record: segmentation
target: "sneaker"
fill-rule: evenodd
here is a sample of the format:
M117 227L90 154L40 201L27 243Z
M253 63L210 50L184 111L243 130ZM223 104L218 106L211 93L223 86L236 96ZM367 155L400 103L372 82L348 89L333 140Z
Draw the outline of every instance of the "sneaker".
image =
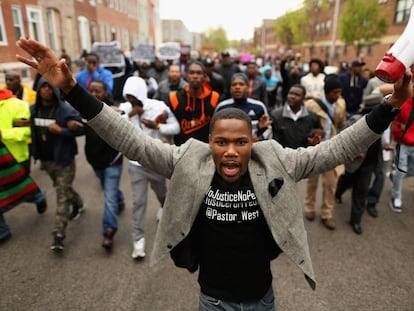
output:
M73 221L79 219L81 215L81 214L84 210L84 206L83 205L79 207L80 206L74 205L72 205L72 211L70 215L69 219Z
M56 252L60 252L64 250L64 245L63 243L64 237L61 233L58 233L54 234L54 241L50 247L50 249Z
M43 214L47 209L47 202L45 198L44 200L43 200L39 203L36 204L36 206L38 214Z
M161 208L160 207L157 213L156 218L158 222L161 220L163 212L163 209Z
M145 240L146 239L142 238L139 240L134 242L133 245L132 259L144 258L145 256Z
M397 199L399 198L395 199L391 199L390 206L390 207L394 212L401 213L402 211L402 204L401 199Z

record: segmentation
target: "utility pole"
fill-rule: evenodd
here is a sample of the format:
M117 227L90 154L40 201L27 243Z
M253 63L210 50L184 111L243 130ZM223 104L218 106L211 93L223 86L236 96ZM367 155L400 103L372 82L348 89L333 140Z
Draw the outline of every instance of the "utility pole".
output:
M330 65L334 65L333 64L335 56L336 48L337 32L338 28L339 8L340 8L340 0L335 0L335 8L334 13L333 22L332 39L330 52L329 63Z

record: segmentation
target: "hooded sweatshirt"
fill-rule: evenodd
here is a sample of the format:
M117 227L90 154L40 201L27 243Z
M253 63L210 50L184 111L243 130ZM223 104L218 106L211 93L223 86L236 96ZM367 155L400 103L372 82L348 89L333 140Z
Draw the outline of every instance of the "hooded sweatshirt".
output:
M279 82L279 79L273 75L271 75L268 79L265 74L266 71L271 71L272 73L272 67L269 65L267 65L263 67L262 74L262 78L264 82L265 80L266 86L266 90L269 92L273 91L277 86Z
M82 122L82 118L78 112L63 100L59 89L51 85L42 77L37 84L37 93L35 105L30 106L32 122L32 153L34 158L43 161L53 161L57 164L62 166L67 165L73 160L78 151L77 147L76 136L85 134L83 128L76 131L71 131L67 126L67 122L71 120ZM55 103L49 113L45 116L42 112L43 108L41 104L42 100L40 94L40 87L46 83L52 87L55 97ZM58 124L62 129L62 133L59 135L52 134L47 130L47 126L54 123Z
M20 118L29 119L30 117L30 112L28 104L25 102L16 98L10 90L6 89L0 89L0 122L1 140L16 160L16 161L20 163L29 159L28 139L31 133L30 127L14 127L13 122L16 119L22 119Z
M213 91L209 85L205 83L202 87L202 92L200 96L194 97L190 95L190 86L188 85L183 89L170 93L170 97L169 104L175 116L180 124L181 131L178 135L174 136L174 142L176 145L180 145L187 141L190 137L200 140L204 142L208 142L209 130L209 125L211 118L218 103L220 95L217 92Z
M147 98L147 87L146 82L142 78L133 76L128 78L125 83L123 90L123 96L125 99L127 95L133 96L141 102L143 106L143 113L140 115L135 115L129 119L133 123L137 126L140 127L145 134L154 138L161 139L165 136L175 135L179 133L180 130L179 123L170 109L163 101ZM145 126L141 121L141 119L145 119L157 122L159 125L159 129L152 129ZM132 106L130 102L127 101L120 104L120 108L128 117L128 113L132 110ZM166 123L158 123L157 119L164 111L168 111L168 117ZM137 165L137 161L129 161L132 163Z

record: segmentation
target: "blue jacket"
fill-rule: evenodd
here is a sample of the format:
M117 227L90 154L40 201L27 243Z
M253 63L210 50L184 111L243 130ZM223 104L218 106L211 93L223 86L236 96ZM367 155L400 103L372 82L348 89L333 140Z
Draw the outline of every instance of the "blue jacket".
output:
M98 70L93 73L92 72L92 76L91 81L96 80L101 80L105 82L108 91L112 96L113 88L113 77L112 72L108 70L101 66L98 66ZM87 87L87 83L90 73L87 69L82 70L76 74L76 79L77 81L83 88L88 89Z
M77 131L72 131L67 128L67 121L72 120L76 120L82 123L82 118L78 112L63 100L59 89L52 87L57 100L56 102L55 121L62 129L61 135L54 135L53 155L54 161L59 165L66 165L70 163L78 152L76 137L85 133L83 128ZM36 101L34 105L30 106L31 110L32 128L32 154L35 159L43 160L40 156L39 144L41 137L40 128L42 127L39 123L39 118L36 117L41 104L41 100L39 92L39 88L45 83L49 83L43 78L38 81Z

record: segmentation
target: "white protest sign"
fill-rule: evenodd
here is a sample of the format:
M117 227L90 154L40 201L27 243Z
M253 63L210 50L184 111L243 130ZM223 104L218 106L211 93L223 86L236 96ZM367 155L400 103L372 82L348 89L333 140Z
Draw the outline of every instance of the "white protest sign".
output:
M176 42L164 42L166 43L162 43L158 49L158 57L163 60L175 60L179 59L181 52L181 48L180 43Z

